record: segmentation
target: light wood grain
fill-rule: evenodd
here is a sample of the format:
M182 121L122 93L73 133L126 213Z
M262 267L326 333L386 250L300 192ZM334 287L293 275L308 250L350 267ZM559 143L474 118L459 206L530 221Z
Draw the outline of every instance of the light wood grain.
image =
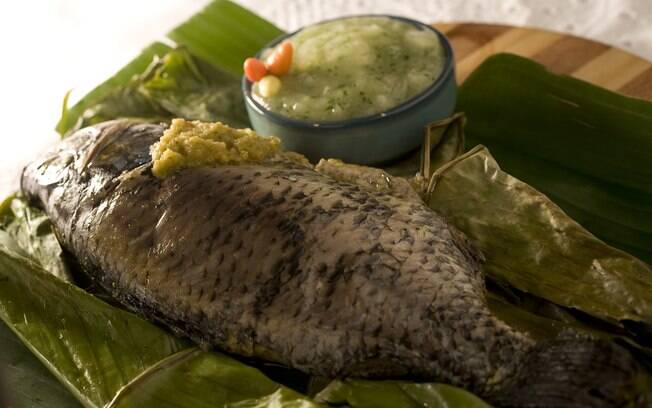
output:
M651 64L639 58L619 49L611 48L573 72L572 75L578 78L594 83L599 84L604 87L613 90L618 90L633 80L645 71Z
M448 36L454 49L457 65L457 78L459 83L463 82L469 74L489 56L502 52L509 52L533 59L554 72L569 75L630 96L652 100L652 63L623 50L590 40L569 35L531 28L512 27L506 26L468 23L434 24Z

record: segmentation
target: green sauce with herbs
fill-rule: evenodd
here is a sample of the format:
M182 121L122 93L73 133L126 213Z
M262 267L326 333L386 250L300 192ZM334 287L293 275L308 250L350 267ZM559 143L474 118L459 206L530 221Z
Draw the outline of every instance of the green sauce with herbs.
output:
M252 91L257 101L272 111L294 119L317 122L338 121L380 113L389 110L423 91L437 79L443 69L446 54L436 33L431 30L419 28L405 21L380 16L342 19L305 28L290 38L295 50L290 73L281 77L282 85L279 92L272 96L262 98L255 83Z

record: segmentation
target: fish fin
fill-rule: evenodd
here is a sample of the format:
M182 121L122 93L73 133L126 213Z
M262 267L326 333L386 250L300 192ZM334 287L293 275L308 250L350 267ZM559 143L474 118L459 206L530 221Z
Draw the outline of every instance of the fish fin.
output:
M96 127L101 130L91 146L81 158L81 160L77 166L77 170L80 174L85 171L87 167L92 164L93 160L109 145L124 135L125 131L133 122L129 120L126 119L122 120L116 120L103 123Z
M611 340L564 335L557 339L544 341L535 346L527 355L517 375L508 387L502 388L490 401L498 407L525 407L532 408L555 407L628 407L649 406L650 402L645 395L650 387L649 376L628 350Z

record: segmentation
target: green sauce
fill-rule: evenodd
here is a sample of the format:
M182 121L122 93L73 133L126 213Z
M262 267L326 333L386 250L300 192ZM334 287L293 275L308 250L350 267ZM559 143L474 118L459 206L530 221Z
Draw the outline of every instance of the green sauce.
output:
M294 46L294 57L290 73L281 77L282 87L277 94L266 98L259 95L256 83L253 88L254 98L269 110L294 119L319 122L336 121L366 116L389 110L423 91L437 79L443 69L445 58L445 53L436 33L431 30L418 28L407 22L386 17L358 17L338 20L308 27L288 39Z

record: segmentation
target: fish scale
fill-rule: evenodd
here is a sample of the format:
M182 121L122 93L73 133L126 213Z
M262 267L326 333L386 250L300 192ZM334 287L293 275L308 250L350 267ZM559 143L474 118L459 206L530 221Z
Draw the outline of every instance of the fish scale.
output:
M78 258L82 267L117 299L137 313L160 322L198 342L231 352L278 362L313 374L327 376L395 377L408 375L463 386L483 396L492 396L517 376L523 357L534 347L533 340L493 317L487 306L480 256L464 236L418 200L400 198L337 180L310 167L287 160L184 169L163 180L154 177L145 150L161 136L164 126L111 122L75 134L23 171L22 191L45 209L52 218L61 243Z

